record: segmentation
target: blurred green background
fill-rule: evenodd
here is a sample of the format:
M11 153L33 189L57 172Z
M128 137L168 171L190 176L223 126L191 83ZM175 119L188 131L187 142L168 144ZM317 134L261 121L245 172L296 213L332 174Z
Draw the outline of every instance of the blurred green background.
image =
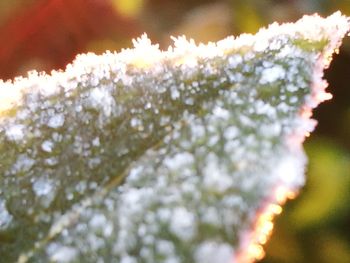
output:
M131 47L131 39L146 31L153 41L160 43L161 48L166 48L171 42L169 37L185 34L199 42L215 41L230 35L236 35L243 32L255 32L261 27L273 22L295 21L304 14L318 13L324 15L329 15L334 11L339 10L350 16L350 0L221 0L215 1L201 0L15 0L0 0L0 78L6 79L23 74L32 69L49 71L53 69L63 68L79 53L91 51L100 53L106 50L119 50L123 47ZM297 199L288 203L283 214L277 219L273 235L266 248L265 263L282 262L298 262L345 263L350 262L350 86L350 37L348 37L325 76L329 83L329 90L334 96L333 100L324 103L315 111L314 118L318 120L319 124L314 134L304 144L310 160L307 175L307 183Z

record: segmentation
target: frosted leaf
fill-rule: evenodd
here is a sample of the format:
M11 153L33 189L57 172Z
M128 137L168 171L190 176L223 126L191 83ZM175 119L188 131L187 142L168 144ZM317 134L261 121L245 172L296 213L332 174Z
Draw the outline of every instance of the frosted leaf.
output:
M262 256L261 240L267 240L273 222L268 221L262 230L257 222L272 218L282 210L281 205L289 198L294 196L303 184L306 159L301 144L307 134L313 130L316 121L310 120L311 110L320 102L331 97L325 92L326 84L322 77L324 68L328 67L332 55L349 29L349 19L338 13L324 19L316 15L303 18L294 24L272 25L254 35L246 34L206 45L181 37L174 39L174 46L163 52L144 35L134 42L135 49L126 49L118 53L107 52L100 56L91 53L79 55L65 70L48 75L31 72L28 77L0 84L2 90L11 89L12 99L1 105L0 142L0 221L0 255L8 262L78 262L156 262L181 263L185 257L188 262L251 262ZM2 243L2 231L10 232L12 244Z

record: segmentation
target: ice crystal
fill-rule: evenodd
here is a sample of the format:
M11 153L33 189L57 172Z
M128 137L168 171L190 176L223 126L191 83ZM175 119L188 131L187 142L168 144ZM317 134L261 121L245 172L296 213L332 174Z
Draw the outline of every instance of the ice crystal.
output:
M24 125L12 125L6 129L6 136L11 140L17 140L19 141L23 139L24 137L24 131L23 131L25 127Z
M41 146L42 150L46 152L52 152L52 150L54 145L52 141L44 141Z
M264 229L259 228L261 221L280 212L280 204L303 185L306 158L300 145L306 134L312 131L316 123L309 119L312 108L329 96L325 91L326 83L322 80L323 69L329 65L331 56L349 29L349 20L338 12L325 19L318 16L306 16L294 24L272 25L254 35L244 34L236 38L231 37L215 43L197 45L184 37L174 38L174 46L162 52L145 35L134 41L135 48L123 50L119 53L107 52L100 56L89 54L80 55L65 70L48 75L31 72L28 77L1 84L0 90L9 101L1 105L0 142L0 256L8 262L81 262L165 262L169 263L192 262L249 262L261 256L261 241L266 239L272 223L268 222Z
M64 115L62 114L58 114L53 116L48 120L48 126L55 129L56 128L57 128L61 127L64 123Z

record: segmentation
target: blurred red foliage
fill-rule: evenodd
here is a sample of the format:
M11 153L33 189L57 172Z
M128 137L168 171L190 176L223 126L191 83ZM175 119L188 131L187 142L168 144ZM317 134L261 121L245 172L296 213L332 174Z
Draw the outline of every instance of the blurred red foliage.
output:
M7 22L0 27L0 78L5 79L12 78L16 75L22 73L23 67L28 61L37 60L41 62L40 70L47 70L63 68L69 62L79 53L84 52L88 42L112 34L125 38L129 38L138 34L140 31L136 22L119 15L112 6L110 0L37 0L30 8L23 10L18 10L10 18Z

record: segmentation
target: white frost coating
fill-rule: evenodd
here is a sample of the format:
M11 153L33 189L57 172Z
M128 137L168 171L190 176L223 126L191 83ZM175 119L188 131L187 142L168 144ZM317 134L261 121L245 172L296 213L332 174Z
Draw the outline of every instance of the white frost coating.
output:
M188 241L192 239L196 232L196 222L195 215L187 210L183 207L178 207L174 209L171 220L170 225L170 231L182 240L184 241Z
M171 169L173 170L180 169L187 164L191 163L195 160L193 160L193 155L190 154L190 153L182 152L184 153L179 153L172 157L167 157L164 161L165 165Z
M224 136L227 140L231 140L235 138L240 135L239 134L240 132L238 128L234 126L231 126L226 129L225 128L224 134Z
M289 189L293 189L298 190L305 182L304 173L305 175L305 168L307 161L306 156L303 151L296 151L288 155L280 160L275 167L275 168L271 177L276 179L277 183L279 181L281 185L285 186Z
M264 101L258 100L254 105L255 109L258 114L268 115L272 117L276 115L276 109L272 106L269 104L262 102Z
M172 214L170 209L164 208L162 208L157 211L157 216L161 222L166 222L171 218Z
M218 243L214 241L207 241L207 242L200 244L196 250L194 255L196 263L234 263L233 258L233 250L230 244L222 243Z
M100 146L100 141L99 137L96 137L94 140L93 138L92 145L96 147Z
M211 154L209 154L207 158L205 167L204 168L204 184L208 189L212 189L220 193L223 193L232 186L233 182L233 177L228 174L218 162L218 160L216 156Z
M12 125L6 129L5 133L9 140L18 141L22 140L24 138L25 134L25 126L20 124L14 124L16 125Z
M47 140L43 142L41 146L42 150L46 152L52 152L54 145L52 141L49 141Z
M181 263L180 259L178 257L174 256L174 257L169 258L164 261L164 263Z
M139 211L142 207L142 199L145 192L145 190L143 189L135 189L131 188L133 189L128 189L128 191L125 191L121 197L126 208L130 209L130 212L135 212Z
M236 68L241 62L242 64L242 56L238 55L232 55L234 56L230 56L228 60L228 64L230 68Z
M216 116L223 119L227 120L230 116L230 112L228 110L224 109L221 107L218 106L214 108L213 113Z
M102 228L101 229L106 225L107 221L106 217L102 214L96 214L95 216L94 214L89 223L90 224L88 225L92 227L93 228L98 229Z
M98 87L99 88L95 88L90 92L89 99L90 106L99 110L102 110L105 116L108 117L111 115L112 111L115 106L115 102L108 88L104 88Z
M129 180L133 181L137 181L140 177L141 176L143 171L142 168L143 167L135 167L137 168L132 168L129 173L129 177L128 175Z
M175 248L173 243L169 241L165 240L159 240L156 244L156 248L159 253L164 255L168 255L176 253L175 252Z
M206 131L205 132L205 128L201 125L191 125L191 132L194 139L196 138L200 138L204 136Z
M268 48L270 44L268 40L269 39L262 39L260 40L255 42L254 47L254 51L259 52L261 52Z
M5 205L5 201L1 199L0 200L0 230L5 229L11 222L13 217L11 216L7 210Z
M74 260L77 256L78 255L78 251L74 248L66 246L61 246L63 247L58 247L56 251L51 255L50 260L54 261L52 262L63 263L70 262Z
M260 80L260 83L263 84L267 84L275 81L284 78L286 73L283 67L279 65L274 65L273 67L269 68L265 68L262 72L262 76Z
M311 109L316 107L321 102L331 97L324 91L328 84L323 79L324 69L328 67L333 53L336 52L345 34L349 31L350 25L350 21L348 17L342 16L340 12L337 12L327 18L323 19L317 15L304 17L295 24L285 24L280 26L276 23L272 25L267 29L260 30L256 37L261 38L282 34L286 32L290 35L300 35L304 38L313 41L321 41L326 38L331 41L318 59L312 75L312 83L311 87L312 95L308 97L300 113L296 118L294 128L285 138L290 153L282 156L276 168L271 176L271 180L277 180L276 186L281 186L291 192L295 192L303 185L305 180L304 176L306 160L306 157L302 149L302 143L309 132L312 131L316 124L314 120L310 119L311 115ZM239 262L241 257L249 262L253 261L253 258L249 258L249 253L246 249L251 245L259 245L258 241L250 239L254 233L252 230L246 230L241 233L241 242L240 246L241 252L235 255ZM260 81L262 84L277 80L279 75L286 75L282 70L275 70L270 78L264 71ZM288 56L297 54L285 48L278 56L284 55ZM299 87L288 84L287 89L294 93ZM273 194L266 199L274 203L279 203ZM261 216L269 212L268 209L261 211ZM287 80L290 80L288 74L293 73L293 69L287 73ZM299 77L291 74L297 81Z
M142 125L142 120L141 120L138 118L132 118L130 121L130 125L135 128L143 126Z
M221 220L218 213L217 214L217 209L216 209L212 207L208 207L205 211L205 212L202 219L203 221L204 222L210 224L214 226L219 226L220 224L220 220Z
M50 166L54 166L58 164L58 158L54 157L49 158L45 159L45 164L49 165Z
M27 154L20 154L17 159L13 166L14 173L15 172L26 172L30 170L35 163L35 160L34 160L26 155Z
M32 186L33 188L33 190L37 196L45 196L51 193L53 193L52 192L54 188L54 184L52 180L44 178L40 178L36 180L35 181Z
M120 262L121 263L137 263L137 259L133 257L129 256L123 256Z
M40 81L38 81L39 85L39 92L44 96L51 96L57 94L57 93L59 90L59 85L56 84L60 82L61 82L65 80L65 77L63 73L61 72L53 72L53 74L55 77L56 78L52 78L46 75L42 75Z
M276 36L282 35L299 36L304 39L308 39L312 41L322 41L326 35L327 38L331 37L330 49L327 51L331 53L331 47L335 47L339 46L341 40L346 33L349 29L349 21L347 17L342 15L339 11L326 18L323 18L316 14L311 16L305 16L301 19L294 23L287 23L280 25L276 23L271 24L268 28L264 28L260 30L255 36L255 41L260 43L265 40ZM239 40L246 35L241 35L243 36L238 38Z
M139 39L133 40L133 44L135 48L134 50L130 51L131 54L128 53L129 49L125 51L125 55L130 56L128 59L133 63L138 64L140 59L142 58L143 62L141 63L146 63L144 64L148 65L159 59L162 55L158 44L154 45L153 46L150 39L148 39L147 34L143 34Z
M177 87L175 86L171 86L170 89L171 98L174 100L178 99L180 97L180 93Z
M49 119L49 120L47 124L50 127L54 129L63 126L65 119L64 114L57 114L53 116Z

